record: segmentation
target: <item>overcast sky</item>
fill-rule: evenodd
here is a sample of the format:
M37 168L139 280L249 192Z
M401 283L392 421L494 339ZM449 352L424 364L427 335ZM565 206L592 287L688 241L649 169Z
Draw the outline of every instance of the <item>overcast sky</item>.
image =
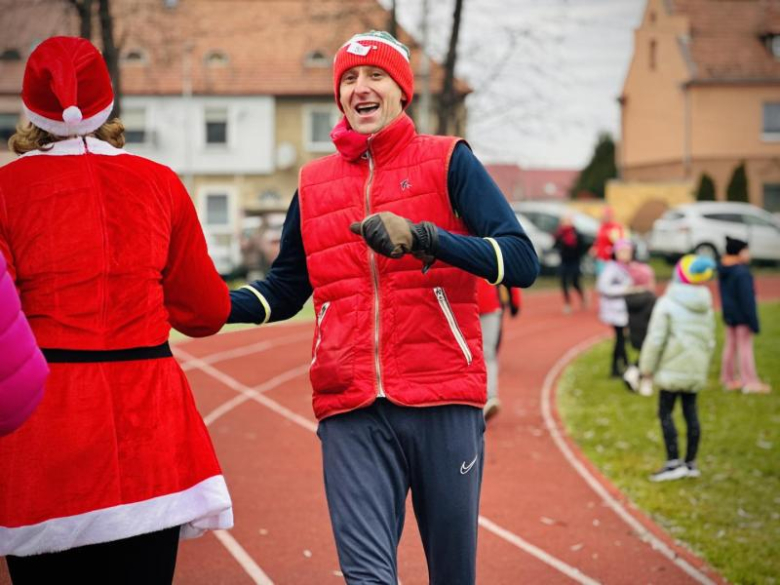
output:
M515 162L525 167L580 168L588 162L599 132L608 130L617 138L619 134L619 107L616 100L620 94L633 48L633 32L641 20L646 0L465 0L457 73L471 84L475 91L469 99L469 125L467 137L484 162ZM438 58L445 54L451 25L453 0L429 0L431 53ZM396 0L398 21L419 39L422 0ZM381 0L387 7L391 0Z

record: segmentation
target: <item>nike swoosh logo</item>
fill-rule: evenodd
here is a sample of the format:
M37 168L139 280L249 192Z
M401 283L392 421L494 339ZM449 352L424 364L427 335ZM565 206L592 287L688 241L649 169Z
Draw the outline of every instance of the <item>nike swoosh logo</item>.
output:
M475 456L475 457L467 466L465 460L462 464L460 469L460 473L463 475L467 474L472 468L476 462L478 456Z

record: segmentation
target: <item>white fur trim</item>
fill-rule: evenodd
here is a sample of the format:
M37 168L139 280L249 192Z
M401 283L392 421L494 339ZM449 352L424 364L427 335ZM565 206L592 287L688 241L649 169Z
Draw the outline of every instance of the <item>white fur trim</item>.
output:
M86 146L85 148L84 138L79 137L52 143L51 148L44 150L38 150L30 151L20 156L19 158L44 155L57 156L80 155L88 153L111 156L129 154L125 150L117 148L106 142L90 136L85 138L86 139Z
M404 57L403 58L409 63L409 57L403 48L392 42L377 36L367 35L355 35L341 47L343 47L355 42L368 42L385 44L391 47Z
M72 516L52 519L38 524L12 528L0 527L0 556L9 555L26 556L43 553L61 551L81 546L127 538L181 525L180 538L191 538L199 536L206 530L231 528L233 524L232 503L223 476L218 475L207 479L184 491L130 504L121 505Z
M112 101L107 108L88 118L85 118L73 123L68 123L64 121L53 120L40 115L32 111L23 103L23 107L28 120L38 127L56 136L80 136L88 134L98 129L108 118L113 108L114 102ZM69 107L64 111L69 111Z
M494 283L489 281L493 285L498 285L503 281L504 277L504 266L503 255L500 247L498 243L495 239L488 237L482 238L490 242L493 247L496 254L497 262L497 277Z
M63 121L68 125L72 125L79 122L83 120L83 115L81 111L78 107L74 106L70 106L63 111L62 116Z
M258 290L253 287L249 285L244 285L239 289L248 289L256 296L263 307L265 312L265 317L261 324L266 324L269 320L271 316L271 310L270 305L267 300Z

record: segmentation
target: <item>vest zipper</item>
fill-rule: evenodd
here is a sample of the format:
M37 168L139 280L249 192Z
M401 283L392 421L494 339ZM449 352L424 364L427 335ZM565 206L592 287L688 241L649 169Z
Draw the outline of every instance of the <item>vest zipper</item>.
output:
M316 362L318 349L321 343L322 339L322 324L327 311L330 305L330 301L323 303L320 309L319 313L317 317L317 340L315 344L311 366Z
M451 331L463 353L468 365L471 365L473 358L472 354L457 322L444 290L442 287L434 287L434 292L441 308L450 327Z
M377 389L377 397L386 397L383 387L381 374L380 351L380 310L379 287L379 277L376 260L376 255L372 249L368 248L368 257L374 291L374 360ZM367 217L371 212L370 190L373 179L374 171L374 160L370 151L370 146L371 138L369 138L369 148L366 152L369 168L369 176L366 183L365 190L365 213Z

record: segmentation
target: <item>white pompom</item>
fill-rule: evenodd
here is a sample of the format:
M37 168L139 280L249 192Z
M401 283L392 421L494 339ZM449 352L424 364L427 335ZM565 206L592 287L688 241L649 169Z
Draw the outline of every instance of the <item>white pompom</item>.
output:
M83 118L81 110L76 106L70 106L63 111L62 117L64 122L68 124L74 124L82 121Z

